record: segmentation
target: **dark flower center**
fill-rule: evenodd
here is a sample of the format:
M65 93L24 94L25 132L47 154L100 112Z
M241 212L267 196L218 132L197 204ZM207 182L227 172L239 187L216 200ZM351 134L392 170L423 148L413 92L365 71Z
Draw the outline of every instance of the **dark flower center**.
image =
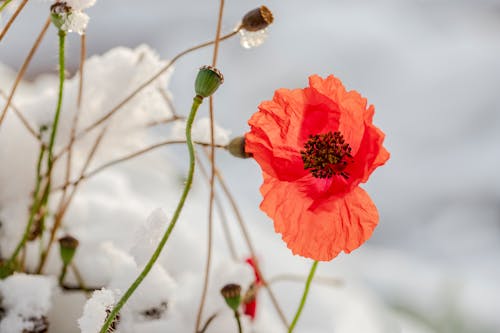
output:
M323 134L310 135L301 152L301 156L304 163L304 169L308 169L315 178L330 178L338 174L348 180L349 174L344 171L350 162L352 161L351 148L349 144L345 142L343 135L338 131L334 132L330 132Z

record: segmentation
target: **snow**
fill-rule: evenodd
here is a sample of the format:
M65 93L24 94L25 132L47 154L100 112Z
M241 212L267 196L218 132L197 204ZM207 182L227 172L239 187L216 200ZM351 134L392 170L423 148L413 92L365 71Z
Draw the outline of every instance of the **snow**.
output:
M114 292L110 290L103 289L101 290L95 291L86 303L84 307L82 317L78 320L78 324L80 328L82 333L94 333L99 331L107 316L106 310L110 310L116 301Z
M17 333L23 331L23 329L30 329L33 324L30 320L35 318L39 318L47 314L51 306L51 301L55 285L55 279L48 276L38 276L23 274L14 274L3 280L0 280L0 305L6 312L5 317L0 320L0 332L11 333Z
M246 121L261 100L270 99L276 87L303 87L309 74L337 74L349 88L359 90L376 108L375 123L386 132L392 157L388 165L376 171L366 187L379 208L381 221L372 239L359 250L319 266L317 276L335 276L345 283L333 288L315 283L296 332L377 333L499 332L499 268L499 136L498 89L500 74L498 0L428 1L402 0L319 1L310 4L297 0L265 3L274 11L276 22L268 28L268 39L258 48L244 51L236 40L222 42L218 67L224 72L225 83L214 96L219 144L226 143L230 132L238 136L247 130ZM98 174L82 186L69 209L64 229L81 241L74 260L88 286L123 288L137 273L177 203L185 174L185 146L161 149ZM214 36L216 2L202 2L195 11L190 5L171 2L100 1L86 12L93 20L86 30L89 51L79 131L96 121L177 52ZM141 294L119 330L192 332L200 293L206 248L207 186L197 169L195 183L180 220L144 292L148 296L160 282L169 287L144 304L151 308L167 300L167 309L159 320L144 320ZM183 121L144 132L146 124L173 115L156 89L168 87L179 114L186 115L193 97L192 87L197 67L210 61L211 49L181 59L170 72L117 113L89 170L160 140L184 137ZM3 256L10 254L23 229L33 186L37 145L10 111L0 132L0 249ZM217 154L218 164L240 203L267 277L285 273L305 275L311 265L305 260L291 256L265 216L258 211L260 171L252 160L236 160L225 153ZM55 107L56 75L35 76L39 73L53 73L56 62L56 33L51 29L27 75L33 80L22 84L14 101L35 127L50 124ZM205 317L221 310L209 331L235 331L235 324L218 291L224 283L239 282L245 290L252 273L242 264L224 262L229 257L216 216L214 265ZM0 45L0 60L17 69L32 42L46 15L38 15L48 4L29 5ZM264 290L260 292L256 322L243 324L255 332L282 332L282 327ZM68 140L71 121L76 109L77 76L67 80L58 149ZM303 283L285 282L273 285L289 319L302 293ZM223 31L229 31L246 11L262 4L254 2L226 5ZM98 134L98 129L75 146L73 178L78 176L88 151ZM206 102L200 108L194 139L207 142ZM78 40L68 36L68 63L72 74L78 65ZM14 75L12 70L0 64L0 89L8 92ZM76 322L58 322L50 315L51 330L78 333ZM230 226L241 254L249 255L230 212ZM54 250L44 273L57 275L61 266ZM32 269L36 263L38 243L31 245L26 264ZM8 316L0 324L13 328L22 324ZM54 304L64 304L68 293L55 296ZM66 280L70 286L78 283L70 270ZM60 185L64 172L56 169L56 180ZM82 313L81 299L72 311ZM131 25L131 12L138 24Z

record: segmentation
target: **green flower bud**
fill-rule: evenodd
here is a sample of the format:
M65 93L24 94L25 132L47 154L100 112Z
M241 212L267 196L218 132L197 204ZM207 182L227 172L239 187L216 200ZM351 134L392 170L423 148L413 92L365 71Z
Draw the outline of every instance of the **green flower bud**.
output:
M196 94L204 98L212 95L224 81L222 73L214 67L210 66L202 66L199 70L195 83L195 90Z
M272 12L265 6L260 7L250 11L243 17L241 26L244 30L255 32L264 29L272 23L274 19Z
M79 243L77 239L71 236L68 235L59 239L60 251L61 258L65 266L70 264L73 258Z
M221 293L225 300L227 304L232 310L237 311L238 308L241 302L241 286L236 284L228 284L221 289Z
M226 148L229 152L232 155L239 158L248 158L252 157L252 155L248 153L246 153L245 148L245 139L244 135L239 137L233 138L229 143Z

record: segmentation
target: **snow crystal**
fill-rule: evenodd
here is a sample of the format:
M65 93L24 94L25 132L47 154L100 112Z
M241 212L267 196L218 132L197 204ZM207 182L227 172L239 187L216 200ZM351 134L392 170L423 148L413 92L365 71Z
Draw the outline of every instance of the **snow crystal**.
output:
M96 0L65 0L67 5L73 9L73 10L77 10L79 11L94 6L96 2Z
M83 313L82 317L78 321L78 323L82 333L95 333L99 331L105 321L107 317L107 311L111 310L115 303L115 292L107 289L103 289L94 292L91 297L84 306Z
M83 35L87 26L89 19L88 15L80 11L75 10L68 14L69 15L64 15L64 21L61 27L61 29L67 32L75 32L79 34L79 35Z

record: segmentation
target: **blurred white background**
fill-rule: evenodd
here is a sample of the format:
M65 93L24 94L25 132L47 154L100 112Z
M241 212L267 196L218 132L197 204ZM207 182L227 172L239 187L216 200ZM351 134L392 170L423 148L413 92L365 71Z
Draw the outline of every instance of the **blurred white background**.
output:
M274 90L281 87L298 88L306 85L308 75L315 73L325 76L332 73L342 79L348 88L357 90L376 107L375 123L386 133L386 146L392 155L387 165L377 170L365 186L377 205L381 216L380 225L366 245L349 255L343 255L329 263L320 263L318 275L340 277L346 283L332 292L329 287L314 287L297 332L371 333L378 332L500 333L500 167L500 0L374 0L256 1L226 1L222 32L231 31L247 11L264 3L275 13L275 22L269 29L269 39L260 47L250 50L242 49L237 38L222 42L218 64L225 76L225 83L215 96L216 118L219 124L238 135L247 131L246 121L261 101L271 98ZM91 18L87 32L88 55L99 54L117 46L135 47L144 43L154 47L164 60L193 45L214 38L218 1L101 0L87 12ZM265 215L258 211L260 178L259 167L251 160L235 160L223 152L217 158L250 222L252 234L257 241L266 271L306 273L311 262L290 255ZM0 61L17 70L48 14L47 3L31 1L0 46ZM212 48L183 57L177 64L170 85L178 111L186 114L193 95L193 81L198 67L211 61ZM52 27L28 72L30 79L41 73L55 73L57 61L57 35ZM283 283L276 286L288 313L293 313L303 285ZM78 37L72 34L69 39L68 64L73 73L77 66L79 50Z

